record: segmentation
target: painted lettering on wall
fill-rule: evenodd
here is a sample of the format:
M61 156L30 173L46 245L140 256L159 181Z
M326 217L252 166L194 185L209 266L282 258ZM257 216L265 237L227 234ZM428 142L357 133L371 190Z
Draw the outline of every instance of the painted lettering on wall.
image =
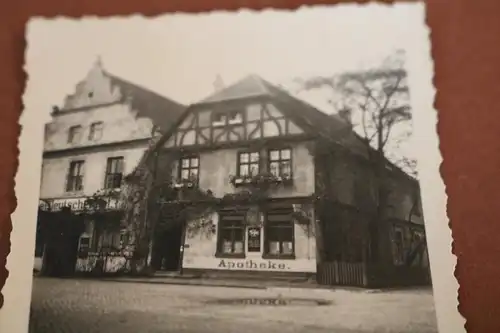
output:
M265 261L245 260L241 260L235 261L233 260L221 259L219 263L218 268L225 269L233 269L264 270L287 270L291 268L283 262L278 262L270 260Z
M72 199L49 200L49 203L42 201L39 204L39 209L43 210L60 211L62 208L67 207L71 208L72 211L82 211L86 208L89 208L86 204L86 198L70 198ZM117 200L113 200L109 199L106 204L105 209L113 210L120 209L120 204Z

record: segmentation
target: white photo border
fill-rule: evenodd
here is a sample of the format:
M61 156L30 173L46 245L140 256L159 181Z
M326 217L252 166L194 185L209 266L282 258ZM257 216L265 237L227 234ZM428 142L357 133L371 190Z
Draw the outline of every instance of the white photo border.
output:
M447 197L439 169L442 159L439 149L439 138L436 129L438 114L434 107L433 64L431 54L430 31L425 22L425 5L421 2L408 4L392 4L408 12L408 25L415 28L411 30L412 43L407 52L407 65L411 95L411 101L414 117L413 147L417 152L423 207L426 220L426 229L439 333L456 333L465 332L465 321L457 310L458 302L457 298L459 285L454 276L456 258L451 252L452 237L446 212ZM30 109L23 113L20 120L22 127L19 143L19 168L15 179L16 185L17 208L12 215L13 229L11 236L11 251L7 259L8 278L3 290L5 305L0 311L0 332L27 332L31 299L32 273L34 260L35 230L40 182L40 171L33 166L41 166L44 134L44 122L40 113ZM27 87L23 98L24 104L28 100L32 89L28 78ZM29 22L27 32L28 42L30 29L35 21L46 19L36 18ZM25 71L29 75L30 69L34 64L27 61ZM359 5L349 4L347 6L388 6L380 4ZM129 19L135 19L141 16L134 16Z

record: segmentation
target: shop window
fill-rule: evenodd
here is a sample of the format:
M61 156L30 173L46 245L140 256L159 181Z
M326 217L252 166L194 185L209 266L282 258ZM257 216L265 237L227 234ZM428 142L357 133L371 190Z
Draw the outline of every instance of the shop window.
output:
M244 233L245 229L244 222L244 212L222 212L220 214L218 232L218 256L225 256L244 257L245 253L245 249Z
M294 238L294 224L292 218L293 209L288 209L268 211L266 215L265 228L265 256L269 257L286 258L293 258L295 249Z

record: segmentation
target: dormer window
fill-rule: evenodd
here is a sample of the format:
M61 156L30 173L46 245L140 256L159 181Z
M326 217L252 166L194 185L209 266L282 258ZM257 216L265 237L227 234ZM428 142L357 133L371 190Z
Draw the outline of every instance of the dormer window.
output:
M222 126L231 125L242 124L243 122L243 112L238 110L231 110L233 111L220 112L214 113L212 124L214 126Z
M233 111L228 113L228 123L231 125L237 124L241 124L243 121L243 115L241 111Z
M227 118L225 113L218 112L220 113L214 113L212 124L214 126L225 126L226 124L226 120Z

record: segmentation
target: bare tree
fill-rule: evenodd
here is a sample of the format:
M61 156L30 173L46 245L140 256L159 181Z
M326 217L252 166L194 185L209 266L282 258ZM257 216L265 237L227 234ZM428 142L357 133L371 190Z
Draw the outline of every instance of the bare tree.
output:
M401 50L383 60L381 66L363 71L349 72L327 77L315 77L304 80L298 80L302 88L306 90L312 90L328 88L334 97L328 101L337 112L342 115L348 114L351 118L353 125L369 146L372 153L374 148L378 155L387 156L387 149L391 144L396 145L407 140L411 132L411 123L412 116L409 101L409 91L407 81L407 73L404 67L404 54ZM411 167L413 162L406 158L402 158L406 164Z
M407 73L404 67L404 52L398 51L385 59L379 66L368 70L351 72L327 77L314 77L306 79L297 80L302 88L308 91L326 88L334 97L328 101L344 119L348 120L366 145L368 158L373 168L377 201L377 210L376 215L369 225L369 231L370 247L369 254L374 255L378 246L378 226L389 204L388 199L390 190L387 179L390 166L388 159L391 148L406 140L411 134L411 124L412 116L409 101L409 92L407 80ZM415 161L407 157L400 157L395 163L405 168L407 172L415 174Z

